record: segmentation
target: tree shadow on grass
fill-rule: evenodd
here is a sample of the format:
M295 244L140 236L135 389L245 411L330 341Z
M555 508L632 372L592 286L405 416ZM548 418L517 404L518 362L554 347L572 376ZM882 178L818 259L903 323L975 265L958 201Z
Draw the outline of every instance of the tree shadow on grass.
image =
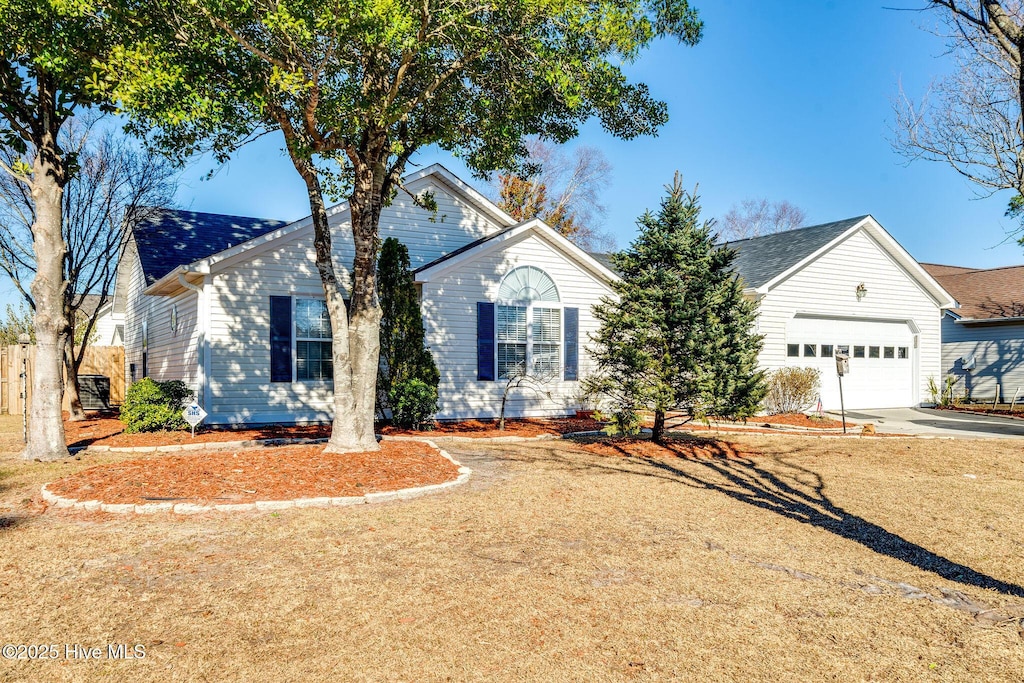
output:
M663 448L665 457L636 458L622 445L612 447L636 463L640 463L643 469L610 467L622 471L662 477L696 488L717 492L739 501L830 532L842 538L854 541L873 551L902 561L951 581L970 586L995 590L1005 595L1024 597L1024 588L992 577L944 557L843 509L832 501L826 493L826 483L819 473L776 456L764 458L778 465L776 472L769 469L728 443L707 438L687 438L668 442ZM686 462L679 465L674 464L672 456Z

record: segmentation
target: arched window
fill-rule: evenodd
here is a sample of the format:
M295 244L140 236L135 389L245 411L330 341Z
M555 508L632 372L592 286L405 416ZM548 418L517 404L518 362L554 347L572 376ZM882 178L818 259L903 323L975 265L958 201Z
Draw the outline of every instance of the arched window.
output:
M498 300L512 302L560 302L557 287L552 279L542 270L534 266L522 266L514 269L507 274L503 280L498 292Z
M509 271L499 287L496 314L497 377L501 379L527 374L544 377L554 377L558 375L560 367L562 336L562 308L557 287L549 275L536 266L521 266Z

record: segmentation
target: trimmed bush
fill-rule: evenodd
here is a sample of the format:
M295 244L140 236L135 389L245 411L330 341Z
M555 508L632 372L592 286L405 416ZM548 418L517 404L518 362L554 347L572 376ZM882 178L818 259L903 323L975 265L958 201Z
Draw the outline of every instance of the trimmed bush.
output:
M157 382L149 378L145 378L132 384L128 390L120 414L120 419L125 425L125 433L150 432L168 430L183 430L189 428L182 415L186 402L194 397L194 393L183 382L175 380L164 382Z
M401 381L395 384L389 393L389 402L392 407L392 421L395 426L402 428L413 428L418 429L436 413L438 406L438 395L437 388L429 385L422 380L413 378Z
M820 390L820 371L813 368L788 367L775 370L768 375L768 392L764 401L765 408L770 415L790 413L800 413L812 406L819 396Z

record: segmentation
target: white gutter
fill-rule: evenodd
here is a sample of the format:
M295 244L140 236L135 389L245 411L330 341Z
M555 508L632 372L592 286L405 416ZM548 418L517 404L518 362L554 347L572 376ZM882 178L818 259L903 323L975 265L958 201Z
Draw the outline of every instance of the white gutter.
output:
M179 272L177 276L178 282L184 287L192 291L202 294L203 288L199 286L193 284L189 282L185 279L184 272Z

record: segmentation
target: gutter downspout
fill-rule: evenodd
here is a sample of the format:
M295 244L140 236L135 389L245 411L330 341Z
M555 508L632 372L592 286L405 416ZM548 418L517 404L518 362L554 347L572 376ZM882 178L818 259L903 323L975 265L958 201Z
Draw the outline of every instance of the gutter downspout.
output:
M197 342L198 346L197 385L196 397L203 409L208 411L209 401L208 395L209 384L207 374L209 350L209 345L207 331L207 314L208 303L205 289L206 279L205 275L202 286L193 284L186 280L184 271L177 276L179 284L186 289L197 293Z

